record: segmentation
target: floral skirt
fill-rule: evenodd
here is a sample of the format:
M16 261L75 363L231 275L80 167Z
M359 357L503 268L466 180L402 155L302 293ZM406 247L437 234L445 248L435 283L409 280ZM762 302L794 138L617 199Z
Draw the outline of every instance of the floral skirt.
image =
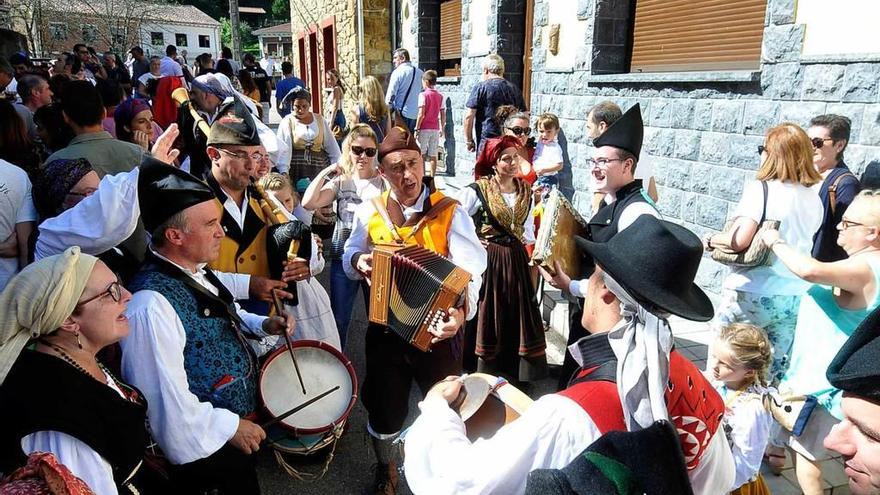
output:
M722 300L711 326L717 332L724 326L734 323L747 323L762 328L766 333L773 348L773 360L768 377L772 385L778 384L788 367L793 342L801 296L767 295L724 289L722 293Z

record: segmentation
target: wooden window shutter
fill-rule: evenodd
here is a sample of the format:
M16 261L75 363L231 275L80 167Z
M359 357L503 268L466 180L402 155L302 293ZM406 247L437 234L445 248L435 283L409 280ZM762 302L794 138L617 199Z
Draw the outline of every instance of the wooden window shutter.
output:
M753 69L759 69L766 7L767 0L637 0L636 4L631 68L631 72L647 72Z
M461 0L452 0L441 3L440 8L440 60L460 59L462 50L461 35Z

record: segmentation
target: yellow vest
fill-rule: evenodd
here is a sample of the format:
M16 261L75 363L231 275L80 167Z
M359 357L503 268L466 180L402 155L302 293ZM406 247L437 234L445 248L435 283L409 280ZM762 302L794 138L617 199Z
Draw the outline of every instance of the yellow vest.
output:
M323 150L324 132L324 119L320 114L314 113L312 115L316 122L318 131L316 136L310 147L312 152L318 152ZM293 138L293 142L292 145L293 149L303 150L310 146L301 136L296 134L294 118L289 119L290 132Z
M258 202L253 194L249 194L248 207L245 218L245 226L241 235L230 235L231 228L238 228L219 200L215 200L224 213L221 221L227 234L221 241L220 253L217 259L208 265L212 270L233 273L246 274L269 277L268 259L266 250L267 222ZM252 215L259 219L261 224L258 228ZM239 241L248 243L244 246L239 245Z
M414 225L396 227L397 235L403 239L405 245L419 245L443 256L448 256L448 235L451 229L452 220L456 207L448 207L437 215L421 224L418 231L413 233ZM374 212L368 222L368 232L373 245L386 244L396 244L395 239L390 229L383 218L378 212ZM437 191L430 195L429 200L432 205L436 205L444 196L441 192ZM382 203L387 205L390 191L386 191L382 196Z

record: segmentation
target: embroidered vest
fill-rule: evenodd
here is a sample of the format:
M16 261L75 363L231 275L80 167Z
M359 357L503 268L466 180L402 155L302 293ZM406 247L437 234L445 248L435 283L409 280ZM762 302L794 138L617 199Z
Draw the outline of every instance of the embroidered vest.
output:
M319 152L323 150L324 132L324 118L320 114L312 113L314 119L318 129L315 138L311 144L311 146L299 135L295 131L295 118L291 118L289 122L291 134L293 138L292 148L298 150L305 150L308 146L312 152Z
M725 408L723 400L694 364L673 350L670 355L670 369L665 398L670 421L676 428L684 455L687 469L692 470L697 467L712 437L719 429ZM585 346L581 347L585 362L570 386L559 393L581 406L595 422L601 433L616 430L626 430L622 408L616 384L616 359L605 334L589 336L588 353L583 353ZM590 378L594 373L602 376Z
M256 410L257 360L237 327L238 321L230 318L228 313L212 305L200 304L199 299L206 298L180 280L147 266L135 278L130 287L131 291L152 290L162 294L171 304L182 323L185 331L184 364L190 391L201 400L243 416Z
M444 256L448 256L448 235L450 231L452 219L455 211L455 207L448 207L433 218L424 222L417 231L413 232L414 225L397 226L396 230L406 245L418 245ZM368 232L373 245L384 244L394 244L395 240L390 229L382 217L378 212L374 212L368 222ZM441 192L435 191L429 197L430 204L437 204L444 196ZM387 205L390 195L390 191L386 191L381 197L382 202Z

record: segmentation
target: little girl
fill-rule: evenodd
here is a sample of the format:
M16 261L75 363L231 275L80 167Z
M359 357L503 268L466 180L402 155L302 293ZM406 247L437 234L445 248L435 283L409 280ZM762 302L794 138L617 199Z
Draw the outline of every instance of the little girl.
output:
M712 347L709 371L713 376L716 388L724 400L726 408L723 424L734 457L736 474L733 494L744 495L769 495L770 491L759 472L764 452L768 444L773 417L763 404L763 396L771 391L766 388L766 374L772 358L771 345L764 331L754 325L735 323L722 328Z
M310 266L312 277L297 282L298 306L285 305L285 310L295 318L297 327L293 336L295 340L317 340L325 342L341 351L340 341L328 294L315 276L323 271L325 263L320 245L313 233ZM278 173L269 173L258 181L271 200L282 206L289 219L307 222L311 219L303 215L294 215L294 211L298 210L299 198L286 176ZM284 342L278 338L279 345Z

